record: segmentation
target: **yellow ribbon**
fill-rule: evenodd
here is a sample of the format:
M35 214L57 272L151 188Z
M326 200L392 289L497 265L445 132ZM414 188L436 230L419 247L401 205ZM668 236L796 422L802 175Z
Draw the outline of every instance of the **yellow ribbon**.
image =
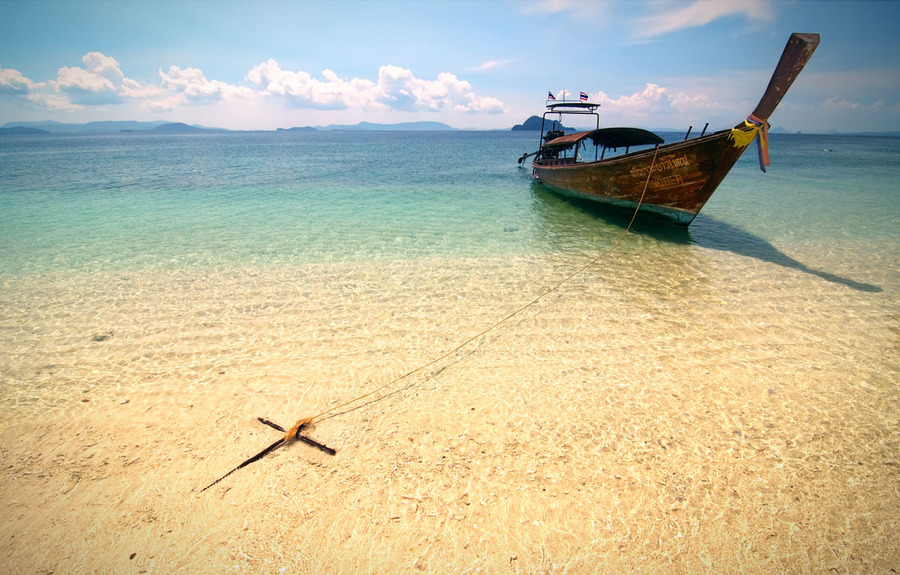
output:
M760 126L752 123L745 119L743 124L750 130L746 130L737 128L732 128L730 136L734 143L735 147L740 147L742 148L748 146L758 134L760 130Z
M744 120L744 128L750 129L733 128L730 135L736 147L745 147L749 145L755 137L759 136L758 146L760 166L760 169L765 172L765 166L769 166L768 139L768 122L751 114L748 118Z

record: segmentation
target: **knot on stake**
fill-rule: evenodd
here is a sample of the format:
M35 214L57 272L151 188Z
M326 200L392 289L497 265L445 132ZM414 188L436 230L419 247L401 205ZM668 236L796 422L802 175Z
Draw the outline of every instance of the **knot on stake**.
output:
M301 418L285 433L285 441L289 442L300 437L300 431L307 429L311 429L313 424L313 418L309 417L310 418ZM257 418L262 422L278 429L281 429L270 422Z
M221 481L236 471L260 459L283 444L287 444L295 440L299 440L324 452L330 455L336 455L335 450L305 435L300 434L303 431L312 428L314 422L312 418L301 418L287 431L277 424L262 418L257 418L260 422L286 434L282 438L272 444L254 456L248 459L221 477L202 489L201 492L205 491Z

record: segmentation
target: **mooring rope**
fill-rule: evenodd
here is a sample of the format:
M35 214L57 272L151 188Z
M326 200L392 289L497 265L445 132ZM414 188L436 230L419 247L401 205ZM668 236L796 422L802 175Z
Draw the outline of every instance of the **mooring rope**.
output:
M379 393L412 376L423 371L456 354L473 342L492 332L535 305L547 296L557 291L564 285L583 272L596 264L619 246L629 232L636 219L639 210L642 204L651 179L660 146L656 145L653 157L641 195L628 225L613 244L594 258L522 306L518 308L493 324L437 358L394 379L364 394L326 410L310 418L304 418L300 420L314 423L349 413L394 394L392 393L363 402ZM468 354L462 354L454 361L441 368L440 372L465 358ZM362 403L354 407L348 407L358 402Z
M646 194L658 154L659 146L657 144L640 198L628 225L613 244L594 258L528 302L489 327L469 338L456 347L433 360L394 379L362 395L328 409L314 416L301 418L288 430L260 417L259 421L286 434L281 438L200 490L202 492L212 487L236 471L260 459L282 445L298 440L313 446L331 455L335 455L335 450L301 433L307 430L311 430L315 423L352 412L412 387L414 382L378 397L373 396L431 367L461 351L470 344L495 330L530 308L599 261L618 247L631 229ZM428 375L424 381L434 377L474 352L474 348L467 353L461 354L454 360Z

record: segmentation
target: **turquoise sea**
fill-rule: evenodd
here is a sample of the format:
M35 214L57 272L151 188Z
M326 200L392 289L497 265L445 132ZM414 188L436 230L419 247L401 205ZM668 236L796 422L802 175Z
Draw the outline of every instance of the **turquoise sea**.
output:
M61 271L88 273L207 266L271 266L317 262L499 256L603 248L626 224L630 214L596 211L568 203L531 182L530 170L517 167L516 158L535 146L535 134L506 132L325 132L317 133L222 133L179 135L144 135L5 137L0 142L0 275L40 274ZM787 261L795 251L814 254L817 271L839 274L854 251L886 253L894 263L900 253L900 139L850 136L772 135L772 164L767 175L759 171L752 146L687 231L640 223L635 230L665 245L696 245L801 267L811 265L807 260ZM855 269L843 279L864 283L871 270ZM831 252L838 260L819 259Z
M769 173L760 173L752 145L689 229L640 218L624 237L631 212L605 211L561 199L536 184L516 159L535 148L537 134L507 132L317 132L2 137L0 143L0 485L2 561L8 572L232 572L346 573L597 572L746 573L889 572L899 567L900 393L900 138L772 134ZM282 425L324 413L311 434L339 452L336 458L295 443L199 491L278 437L257 416Z

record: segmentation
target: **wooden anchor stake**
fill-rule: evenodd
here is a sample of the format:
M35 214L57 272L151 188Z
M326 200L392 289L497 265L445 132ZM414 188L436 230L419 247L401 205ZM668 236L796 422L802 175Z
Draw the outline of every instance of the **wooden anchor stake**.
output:
M258 416L258 421L275 429L286 434L281 438L252 457L246 460L236 467L201 490L201 492L205 491L238 470L262 458L282 445L295 440L299 440L324 452L332 456L336 454L335 450L307 436L300 434L305 429L311 427L313 422L312 418L308 418L300 419L291 429L287 431L279 425Z

